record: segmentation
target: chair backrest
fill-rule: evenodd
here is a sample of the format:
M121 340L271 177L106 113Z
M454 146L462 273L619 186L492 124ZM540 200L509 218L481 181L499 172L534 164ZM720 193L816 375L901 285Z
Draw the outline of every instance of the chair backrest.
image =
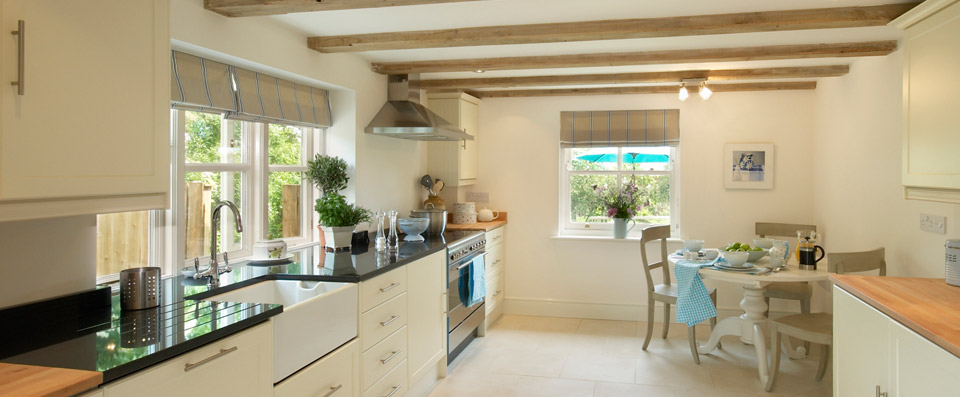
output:
M886 276L885 248L879 248L874 250L861 252L835 253L829 253L827 257L828 261L828 271L834 273L840 274L878 270L880 276Z
M652 292L654 288L654 283L652 278L651 271L657 268L661 268L663 272L663 283L666 285L671 285L670 273L668 263L667 240L670 236L670 225L665 225L661 226L652 226L642 229L641 242L641 253L645 276L647 281L648 291ZM650 262L647 255L647 242L660 240L660 261L652 264Z
M757 222L755 224L755 234L762 238L769 236L790 237L796 238L798 230L811 230L816 231L817 229L816 225L795 224L779 223Z

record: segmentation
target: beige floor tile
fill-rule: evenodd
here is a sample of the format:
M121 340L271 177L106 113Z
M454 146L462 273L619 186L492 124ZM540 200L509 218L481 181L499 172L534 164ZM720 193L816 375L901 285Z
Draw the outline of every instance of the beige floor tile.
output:
M520 376L514 388L514 396L519 397L594 397L595 383L591 381L536 377Z
M652 353L647 357L637 359L637 366L636 383L640 384L694 388L712 390L714 385L709 369L712 363L702 359L703 365L697 365L693 360L688 350L684 354L676 353L660 354Z
M657 386L617 383L598 382L594 397L677 397L676 388L665 386Z
M429 397L483 397L488 396L507 397L516 395L515 390L519 377L511 375L489 374L485 374L482 376L465 376L465 374L451 374L446 378L438 383L430 393Z
M581 326L581 319L550 317L527 317L521 327L523 330L544 333L576 333L577 329Z
M602 336L575 334L558 334L552 334L544 335L538 347L539 350L549 350L557 352L565 352L571 355L576 354L601 354L603 349L606 338Z
M491 371L495 373L518 375L549 377L558 377L563 369L563 364L567 355L561 352L547 351L543 351L532 348L514 348L496 358L493 362Z
M609 356L597 354L591 354L589 355L572 355L568 356L560 376L567 379L578 379L608 382L633 383L635 379L636 365L636 360L632 358L624 357Z
M629 321L599 320L591 319L583 319L577 332L584 335L615 336L632 336L637 334L637 322Z

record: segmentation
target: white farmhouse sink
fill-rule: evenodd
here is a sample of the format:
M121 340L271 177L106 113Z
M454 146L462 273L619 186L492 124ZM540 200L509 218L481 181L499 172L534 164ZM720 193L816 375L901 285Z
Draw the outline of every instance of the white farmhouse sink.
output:
M350 283L286 280L267 280L246 287L209 297L203 300L247 303L280 304L284 306L282 313L272 318L274 325L274 383L278 382L357 336L358 312L358 285Z

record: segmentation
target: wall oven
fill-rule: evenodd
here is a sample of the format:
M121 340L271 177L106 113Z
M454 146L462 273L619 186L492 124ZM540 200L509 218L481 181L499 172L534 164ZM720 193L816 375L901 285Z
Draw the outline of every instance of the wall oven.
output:
M447 314L448 326L448 363L454 360L473 339L484 334L485 308L483 299L468 307L464 306L460 298L461 278L469 277L469 266L476 257L485 255L485 234L481 232L471 232L448 244L448 288L447 292L448 298Z

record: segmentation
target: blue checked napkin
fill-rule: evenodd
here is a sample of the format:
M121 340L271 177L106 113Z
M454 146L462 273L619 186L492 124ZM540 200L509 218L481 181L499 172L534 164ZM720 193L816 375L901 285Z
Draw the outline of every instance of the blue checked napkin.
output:
M715 261L705 261L679 260L674 269L677 281L678 291L678 296L676 304L677 321L692 326L717 315L716 309L698 273L699 268L712 266Z

